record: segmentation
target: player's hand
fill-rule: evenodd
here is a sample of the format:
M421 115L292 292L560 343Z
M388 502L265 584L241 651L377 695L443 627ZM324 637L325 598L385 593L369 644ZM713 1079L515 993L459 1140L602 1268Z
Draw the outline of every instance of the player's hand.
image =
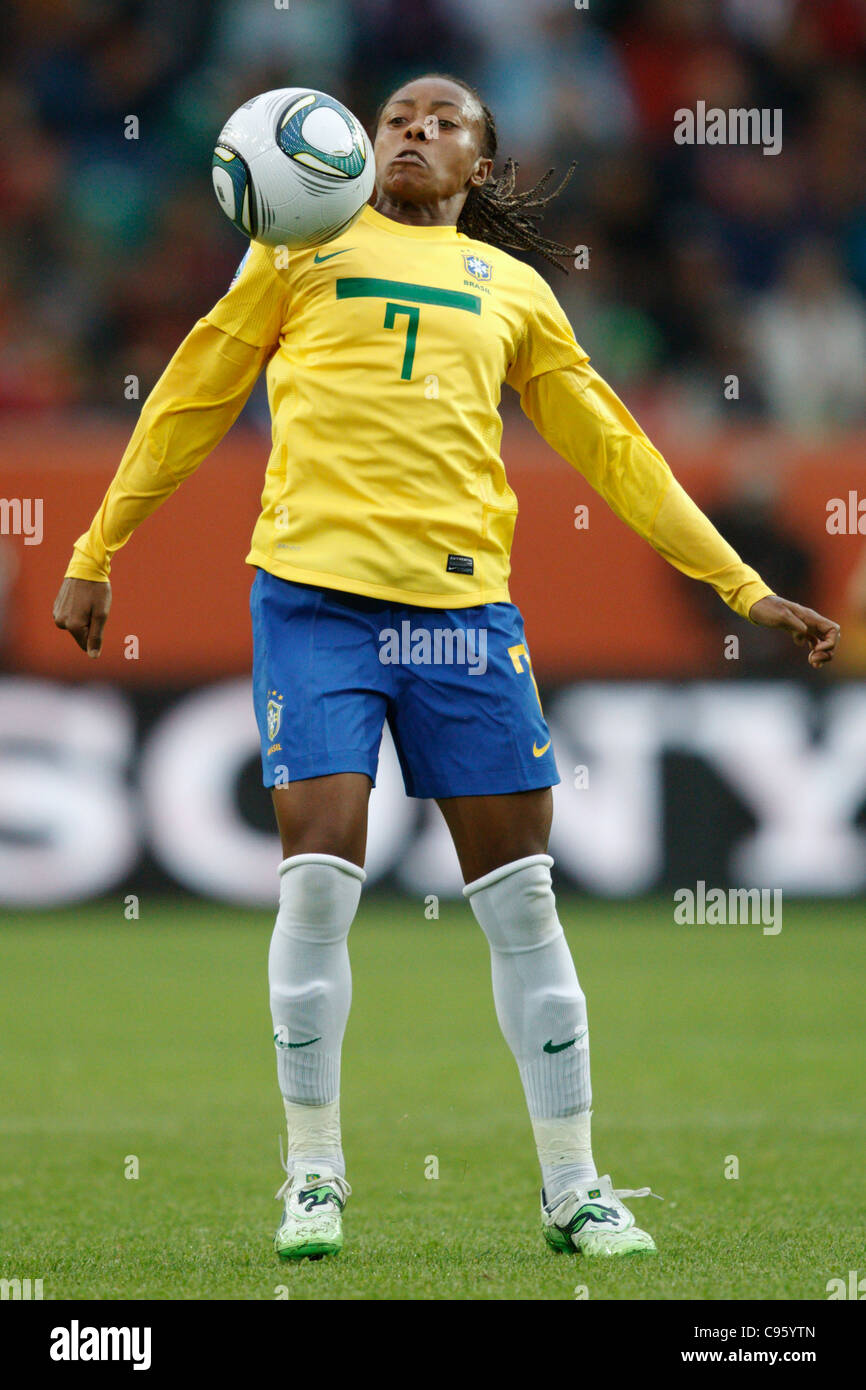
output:
M53 607L53 618L57 627L69 631L79 646L92 658L98 657L101 649L103 633L112 601L111 588L109 581L92 581L67 577L63 581Z
M789 631L798 645L809 644L808 662L814 669L832 660L840 635L839 625L811 609L777 596L768 596L756 602L749 611L749 618L755 624L771 628L779 628Z

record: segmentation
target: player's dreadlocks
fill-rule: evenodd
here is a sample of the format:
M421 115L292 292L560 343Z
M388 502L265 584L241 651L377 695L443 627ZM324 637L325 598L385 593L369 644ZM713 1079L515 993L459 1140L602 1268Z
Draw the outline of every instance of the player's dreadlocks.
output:
M545 194L555 170L549 169L531 189L516 191L516 177L519 165L509 158L499 179L490 177L483 185L470 189L457 223L457 230L469 237L487 242L504 250L535 251L550 263L567 273L568 268L559 258L573 259L573 250L544 236L536 226L542 217L540 210L560 194L571 178L575 167L573 162L558 188ZM473 97L481 109L484 125L481 150L482 157L495 159L498 142L495 120L491 111L471 85L459 78L447 74L431 73L424 76L454 83ZM376 128L379 122L387 101L376 112Z

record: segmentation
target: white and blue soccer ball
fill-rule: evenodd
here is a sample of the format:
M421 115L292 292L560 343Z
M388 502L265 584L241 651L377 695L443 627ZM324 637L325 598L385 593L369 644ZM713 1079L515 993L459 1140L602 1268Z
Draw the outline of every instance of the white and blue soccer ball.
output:
M272 90L247 101L229 119L220 134L212 159L212 182L220 205L237 229L255 241L292 248L321 245L337 237L354 222L371 196L375 181L375 163L372 145L361 123L344 105L325 93L304 87Z

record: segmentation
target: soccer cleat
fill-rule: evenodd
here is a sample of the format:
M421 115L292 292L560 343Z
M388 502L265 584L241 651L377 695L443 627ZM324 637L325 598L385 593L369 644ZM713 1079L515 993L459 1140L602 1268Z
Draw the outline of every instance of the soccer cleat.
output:
M649 1188L633 1189L613 1189L610 1176L606 1175L590 1181L584 1186L566 1191L550 1204L546 1203L544 1189L541 1194L542 1228L546 1240L556 1251L606 1257L657 1252L652 1236L636 1226L634 1217L620 1199L630 1197L656 1196Z
M342 1247L342 1212L351 1189L345 1179L334 1174L312 1172L302 1163L296 1165L276 1195L284 1204L283 1218L274 1240L275 1252L283 1259L320 1259L324 1256L338 1254Z

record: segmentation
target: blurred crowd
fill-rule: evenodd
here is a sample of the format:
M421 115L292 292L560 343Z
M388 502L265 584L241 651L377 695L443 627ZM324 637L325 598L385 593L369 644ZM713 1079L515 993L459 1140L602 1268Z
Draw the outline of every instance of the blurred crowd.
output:
M223 121L244 99L275 86L309 85L333 92L370 127L377 105L396 84L427 69L454 72L475 84L496 115L502 157L516 158L522 182L577 163L571 181L546 213L542 229L568 247L588 246L590 267L564 275L543 266L594 363L637 410L644 398L698 422L756 418L811 432L866 422L866 4L861 0L590 0L583 9L567 0L133 0L21 0L7 8L0 97L0 246L6 266L0 287L0 409L20 412L73 407L95 413L130 412L123 382L135 374L145 394L190 326L224 291L243 250L242 240L218 210L210 182L210 154ZM683 146L674 142L674 112L702 101L709 107L782 109L782 153L766 156L759 146Z

